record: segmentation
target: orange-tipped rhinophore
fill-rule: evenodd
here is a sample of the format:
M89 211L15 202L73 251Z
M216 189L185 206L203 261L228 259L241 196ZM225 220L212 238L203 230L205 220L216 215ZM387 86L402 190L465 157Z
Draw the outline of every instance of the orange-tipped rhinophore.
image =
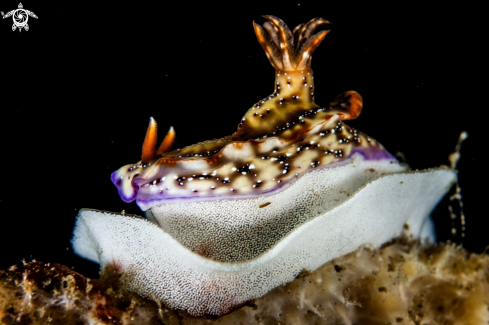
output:
M166 152L170 149L174 142L176 134L174 129L173 126L171 126L167 134L163 140L157 152L158 155L160 155Z
M152 161L156 158L157 131L157 124L154 118L150 116L150 121L143 144L142 149L142 154L141 159L144 164L148 163Z

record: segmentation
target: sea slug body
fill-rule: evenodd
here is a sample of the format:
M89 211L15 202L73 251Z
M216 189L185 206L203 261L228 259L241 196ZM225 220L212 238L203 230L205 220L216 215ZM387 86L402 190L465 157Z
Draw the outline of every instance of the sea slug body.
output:
M362 109L362 97L354 91L346 91L325 107L314 103L315 93L310 57L329 31L313 32L318 26L326 26L330 23L320 17L300 25L292 31L276 16L264 16L268 21L262 25L254 24L255 34L275 70L275 92L254 104L242 118L235 133L225 138L203 142L181 149L169 151L176 133L171 129L157 150L157 123L151 118L143 147L141 161L122 167L112 174L112 181L116 186L122 199L127 202L135 200L146 213L147 219L93 210L81 210L74 230L73 247L79 255L105 266L116 263L121 273L121 283L128 289L161 301L172 308L185 310L193 315L221 315L250 299L259 297L280 284L290 281L302 270L313 270L330 260L353 251L363 244L378 246L400 234L406 224L414 237L434 237L429 218L430 212L456 179L456 172L448 167L412 172L402 165L375 140L342 122L359 116Z

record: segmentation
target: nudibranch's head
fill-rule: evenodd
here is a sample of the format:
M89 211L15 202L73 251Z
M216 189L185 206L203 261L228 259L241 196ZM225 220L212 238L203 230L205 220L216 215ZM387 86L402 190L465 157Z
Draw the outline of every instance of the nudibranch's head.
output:
M135 164L127 165L112 174L112 179L124 201L129 202L136 199L139 206L145 210L158 204L186 200L210 200L218 198L244 198L276 191L296 178L313 169L336 164L349 158L356 152L361 153L366 159L394 159L377 142L356 130L345 125L342 121L356 118L362 110L362 97L354 91L348 91L340 95L327 106L319 106L314 101L314 88L312 71L310 67L312 54L329 31L323 31L312 35L317 26L330 24L325 19L317 18L296 27L292 33L279 17L265 16L268 20L263 26L253 23L258 40L275 70L275 92L256 103L242 118L235 133L222 139L202 142L185 148L168 152L175 135L172 128L157 151L156 148L157 128L155 120L151 119L143 146L142 160Z

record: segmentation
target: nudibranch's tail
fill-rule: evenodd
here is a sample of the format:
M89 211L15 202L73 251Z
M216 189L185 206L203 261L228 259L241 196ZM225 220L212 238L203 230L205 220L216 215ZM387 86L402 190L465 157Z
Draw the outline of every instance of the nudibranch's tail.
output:
M145 138L142 149L142 154L141 159L143 164L146 164L156 159L158 155L160 155L168 151L174 142L176 134L172 126L169 130L158 150L156 150L157 140L157 124L154 118L150 116L150 121Z
M261 26L253 22L254 27L257 38L260 44L264 50L272 65L277 70L287 70L285 71L310 69L312 54L326 36L329 30L319 32L319 33L312 35L317 26L330 24L330 22L322 18L315 18L308 22L297 26L292 33L285 23L280 19L274 16L264 16L268 21Z

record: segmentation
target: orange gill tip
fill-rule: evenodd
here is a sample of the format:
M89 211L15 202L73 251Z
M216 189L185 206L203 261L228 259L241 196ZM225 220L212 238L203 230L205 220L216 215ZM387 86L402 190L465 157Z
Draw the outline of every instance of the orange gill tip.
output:
M311 38L309 42L308 42L304 51L305 52L311 53L315 51L315 50L320 44L324 39L326 36L330 31L331 30L326 30L320 32Z
M142 150L142 154L141 159L143 163L148 163L155 159L157 155L156 156L157 133L157 124L154 118L150 116L150 121L143 144Z
M252 24L253 23L254 30L258 40L260 44L265 41L262 33L260 29L258 24L256 24L253 20Z
M297 64L297 69L304 69L310 67L310 63L312 56L312 54L321 43L330 31L329 29L324 31L320 32L309 38L303 43L299 51L302 52Z
M268 35L263 28L263 27L253 21L253 25L256 36L259 43L265 52L266 55L273 67L278 70L282 70L283 66L280 54L280 51L277 46L273 40L273 36Z
M256 24L253 20L253 25L256 36L260 44L265 50L266 46L266 41L263 29L259 24Z
M262 17L271 21L275 20L275 22L284 22L281 19L275 16L271 15L262 15Z
M288 27L280 18L270 15L264 15L263 17L270 21L275 27L278 35L280 38L280 50L282 55L284 68L286 70L293 70L296 68L291 64L296 60L294 51L292 51L293 47L293 36Z
M162 142L158 150L157 151L157 155L160 155L166 152L170 149L174 142L175 141L176 133L173 127L174 126L171 126L165 137Z

